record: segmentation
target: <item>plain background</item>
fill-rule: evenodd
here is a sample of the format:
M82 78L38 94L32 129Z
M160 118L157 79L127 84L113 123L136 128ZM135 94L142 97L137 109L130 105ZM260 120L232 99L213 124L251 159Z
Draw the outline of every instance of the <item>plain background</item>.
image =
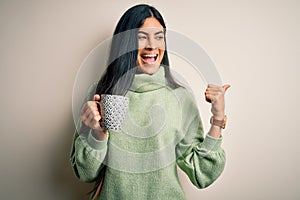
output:
M213 185L203 190L198 190L190 184L185 175L180 175L188 199L241 199L245 200L274 199L299 199L300 157L299 99L300 93L299 88L300 22L300 2L296 0L276 0L248 1L244 0L216 1L146 1L161 11L165 18L168 27L185 35L202 46L214 61L224 82L232 84L226 95L226 109L229 119L227 128L224 132L224 141L223 146L226 150L227 160L225 171ZM72 91L77 71L86 56L97 44L112 34L114 28L119 18L130 6L144 1L58 0L0 0L0 89L1 93L0 116L0 157L0 199L86 199L85 192L89 190L91 185L79 182L73 175L69 161L69 155L74 126L72 115ZM209 106L204 107L201 112L206 125L209 118ZM199 99L203 99L204 90L199 92ZM199 91L206 87L201 85Z

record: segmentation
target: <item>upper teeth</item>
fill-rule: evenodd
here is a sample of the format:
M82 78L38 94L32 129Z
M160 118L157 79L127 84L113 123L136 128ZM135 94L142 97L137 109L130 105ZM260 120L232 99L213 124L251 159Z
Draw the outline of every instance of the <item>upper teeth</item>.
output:
M142 55L145 57L156 57L156 54L148 54L146 55Z

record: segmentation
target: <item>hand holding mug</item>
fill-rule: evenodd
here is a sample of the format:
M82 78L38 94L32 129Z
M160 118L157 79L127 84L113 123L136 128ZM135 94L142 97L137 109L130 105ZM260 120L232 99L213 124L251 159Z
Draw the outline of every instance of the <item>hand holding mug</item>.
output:
M103 137L105 138L107 134L107 131L102 129L99 122L102 121L103 115L100 114L102 109L101 103L99 103L100 101L100 95L96 94L93 98L93 101L89 101L85 103L80 112L82 121L84 124L86 126L92 129L93 129L94 135L97 139L103 139Z

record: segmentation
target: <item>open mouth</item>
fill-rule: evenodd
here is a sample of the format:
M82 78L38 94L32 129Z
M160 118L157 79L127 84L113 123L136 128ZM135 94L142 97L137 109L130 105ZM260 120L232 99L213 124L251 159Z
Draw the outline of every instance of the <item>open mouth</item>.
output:
M158 57L158 54L143 54L142 56L141 54L142 60L145 64L154 64L156 61Z

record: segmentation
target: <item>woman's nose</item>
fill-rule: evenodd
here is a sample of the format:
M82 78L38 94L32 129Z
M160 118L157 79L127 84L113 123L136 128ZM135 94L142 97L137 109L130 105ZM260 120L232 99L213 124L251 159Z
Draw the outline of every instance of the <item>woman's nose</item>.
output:
M149 37L147 41L147 43L145 47L145 49L150 50L155 49L157 45L156 44L153 38Z

